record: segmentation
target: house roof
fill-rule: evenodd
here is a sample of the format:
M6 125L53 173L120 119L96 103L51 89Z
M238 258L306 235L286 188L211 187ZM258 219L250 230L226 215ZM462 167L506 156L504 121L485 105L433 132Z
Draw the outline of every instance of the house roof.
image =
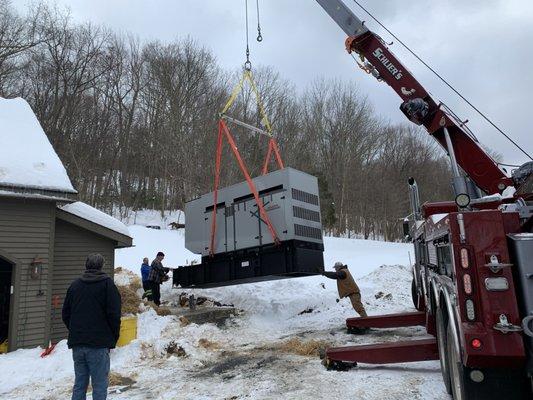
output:
M31 108L27 102L21 98L5 99L0 97L0 189L20 193L22 189L29 191L37 191L47 193L76 194L63 164L56 153Z
M58 218L116 241L119 247L131 247L132 241L128 228L119 220L82 202L76 202L59 206L56 214Z

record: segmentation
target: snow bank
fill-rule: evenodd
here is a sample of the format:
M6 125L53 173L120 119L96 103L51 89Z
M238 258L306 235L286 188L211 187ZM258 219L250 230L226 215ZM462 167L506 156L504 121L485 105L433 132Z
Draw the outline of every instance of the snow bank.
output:
M162 229L169 229L169 224L173 222L185 224L185 215L183 211L177 210L171 212L165 211L162 217L160 210L144 209L141 210L133 211L132 210L128 211L126 217L120 218L126 225L156 226L158 226ZM116 214L115 217L119 217Z
M64 340L57 344L52 356L40 358L42 348L26 349L22 349L0 356L0 397L4 399L3 395L21 386L30 385L35 382L39 383L52 379L65 379L73 375L72 359L71 353Z
M40 357L42 348L22 349L0 356L0 398L6 398L2 396L20 387L29 387L33 384L44 386L45 390L52 390L57 389L57 381L67 382L71 385L74 378L73 364L71 352L68 348L66 340L59 342L53 352L45 358ZM111 354L111 370L119 372L139 363L142 343L150 343L152 347L156 344L160 347L159 351L164 351L165 344L169 342L170 338L161 339L163 333L171 323L176 321L174 317L160 317L151 309L139 315L138 324L138 338L130 345L113 350ZM34 395L30 398L36 398L41 396ZM71 396L65 395L65 399ZM17 398L27 398L22 396Z
M410 265L410 255L413 251L412 245L404 243L395 243L370 240L324 237L324 258L326 269L333 270L332 267L336 261L340 261L347 265L352 273L356 277L361 277L369 273L382 265Z
M207 289L173 289L170 284L165 284L162 289L162 299L170 302L177 301L178 293L185 292L213 299L225 304L231 304L255 317L280 318L287 318L296 316L303 311L311 309L315 312L327 311L330 316L338 315L339 320L344 312L353 313L349 300L344 298L338 306L337 302L338 296L336 281L320 276L297 278ZM383 265L370 273L357 279L358 284L362 292L363 299L366 303L379 310L392 307L399 310L411 307L410 287L412 276L411 267L397 265L387 266Z
M64 205L59 208L64 211L105 227L111 230L124 235L130 236L129 230L122 222L115 218L82 202L76 202Z
M34 188L76 193L62 163L53 148L32 110L26 101L20 98L12 99L0 98L0 185L13 186L26 186Z
M411 244L383 242L367 240L324 237L324 244L325 248L324 257L326 269L331 269L333 264L337 261L341 261L348 265L355 276L362 276L382 265L392 265L396 264L409 265L409 252L413 250ZM139 270L143 258L148 257L151 261L158 251L163 251L165 255L164 266L173 267L189 264L193 261L200 262L201 256L193 253L185 248L184 230L156 230L137 225L128 227L133 241L134 247L117 250L115 254L115 266L125 268L140 274Z
M133 247L129 248L119 249L115 252L115 266L125 268L135 272L140 275L140 268L143 257L148 257L150 261L154 259L158 251L165 253L165 259L163 263L165 267L175 267L187 264L193 260L200 261L200 256L192 253L185 249L184 240L184 230L157 230L148 228L141 226L135 225L129 227L130 236L133 238Z

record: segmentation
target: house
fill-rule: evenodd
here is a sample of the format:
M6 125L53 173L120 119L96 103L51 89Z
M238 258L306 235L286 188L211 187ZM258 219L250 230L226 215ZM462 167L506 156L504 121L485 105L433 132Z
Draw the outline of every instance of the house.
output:
M54 343L66 337L67 332L61 320L61 310L66 291L71 282L82 273L87 255L96 252L101 253L106 259L105 271L112 276L114 269L114 249L132 246L132 240L125 225L110 216L76 200L77 196L64 167L41 127L29 105L22 99L0 99L0 343L7 341L9 352L21 348L47 345L50 340Z

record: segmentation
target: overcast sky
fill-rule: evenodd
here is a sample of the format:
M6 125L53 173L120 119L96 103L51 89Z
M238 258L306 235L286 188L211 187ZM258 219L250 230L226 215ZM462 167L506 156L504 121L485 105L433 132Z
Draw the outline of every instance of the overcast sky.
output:
M526 149L533 154L533 125L528 117L533 114L532 96L533 88L533 0L358 0L366 7L470 99ZM256 32L255 0L250 0L251 59L254 65L270 65L302 90L319 76L357 82L362 93L367 95L380 115L394 122L406 121L399 109L399 97L386 85L378 82L358 69L353 60L344 50L345 35L314 0L259 0L264 40L260 45L255 40ZM168 41L189 36L212 51L225 69L236 69L244 60L244 0L48 0L70 10L74 21L104 24L116 31L138 35L142 39ZM481 142L503 154L505 162L523 163L528 159L512 146L445 87L428 71L402 49L399 44L393 44L392 50L434 96L450 105L461 118L470 120L469 125ZM388 41L393 41L351 0L344 0L367 25ZM16 6L23 8L27 0L12 0Z

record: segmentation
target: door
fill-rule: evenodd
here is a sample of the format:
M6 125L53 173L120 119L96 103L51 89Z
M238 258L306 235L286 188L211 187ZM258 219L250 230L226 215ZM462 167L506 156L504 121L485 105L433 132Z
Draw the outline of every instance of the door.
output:
M9 336L10 318L10 308L12 293L12 281L13 265L2 258L0 258L0 349L4 349L3 343L7 341Z

